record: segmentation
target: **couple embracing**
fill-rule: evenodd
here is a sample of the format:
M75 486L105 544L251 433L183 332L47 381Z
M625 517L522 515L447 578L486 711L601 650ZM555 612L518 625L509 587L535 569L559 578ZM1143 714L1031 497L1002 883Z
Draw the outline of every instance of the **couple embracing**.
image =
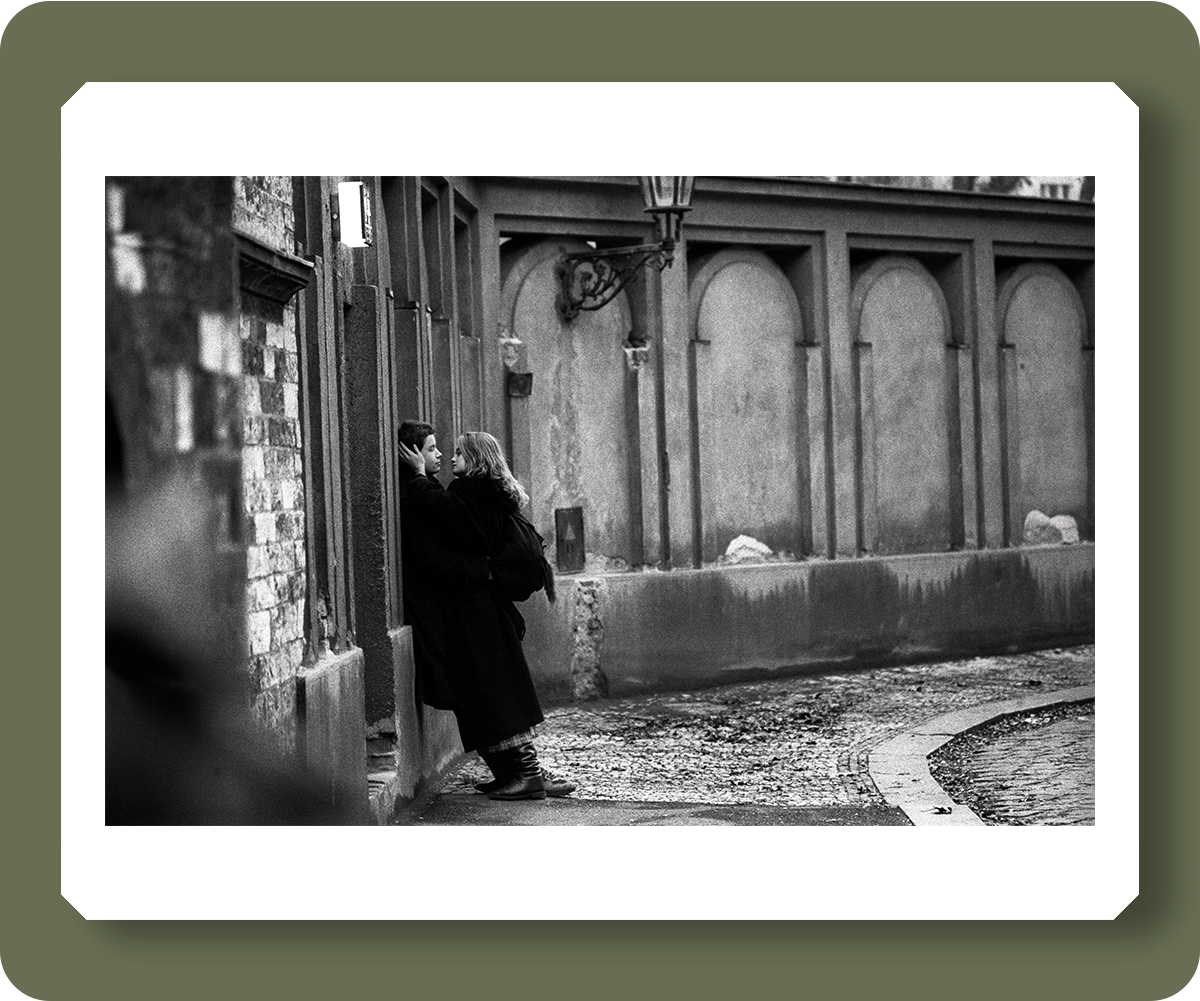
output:
M553 600L553 575L545 561L521 564L505 557L520 548L520 511L529 497L511 472L496 439L483 431L466 432L458 438L452 460L455 479L446 490L435 477L443 459L431 424L409 419L398 427L405 619L413 628L418 698L428 706L454 711L464 749L477 751L493 773L493 780L475 787L500 801L566 796L576 788L540 768L534 746L534 729L544 718L521 646L526 626L512 599L528 592L512 576L532 567Z

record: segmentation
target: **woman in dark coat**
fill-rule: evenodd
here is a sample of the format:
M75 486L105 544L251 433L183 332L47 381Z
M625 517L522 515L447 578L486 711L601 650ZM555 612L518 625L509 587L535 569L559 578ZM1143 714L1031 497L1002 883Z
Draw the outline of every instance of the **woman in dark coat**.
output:
M536 799L569 794L575 786L557 779L540 768L533 743L535 726L544 719L521 644L526 627L522 616L491 579L479 580L476 574L464 575L457 559L447 559L442 581L457 581L445 589L440 642L421 645L438 647L445 652L440 673L449 705L440 706L454 711L465 750L478 750L496 779L479 787L495 799ZM510 471L496 440L486 432L467 432L457 440L453 467L456 478L445 492L425 475L425 456L400 442L400 459L415 475L406 485L405 494L412 520L406 529L432 533L434 542L473 562L499 551L509 513L519 511L529 498Z

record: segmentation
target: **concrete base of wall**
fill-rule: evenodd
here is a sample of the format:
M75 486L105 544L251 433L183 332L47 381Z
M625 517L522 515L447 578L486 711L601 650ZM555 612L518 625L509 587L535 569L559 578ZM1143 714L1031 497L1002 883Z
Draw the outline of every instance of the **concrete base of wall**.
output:
M520 606L528 627L524 648L540 696L548 705L606 694L615 696L694 688L832 668L864 667L1091 642L1094 636L1094 544L742 566L560 578L557 603L551 606L539 595Z
M463 751L453 713L418 704L415 695L415 673L411 626L404 626L390 632L395 686L395 740L391 766L386 770L373 772L369 777L371 814L376 823L387 825L401 808L412 801L462 759Z
M332 806L350 822L367 822L368 816L367 775L363 741L364 725L364 663L362 650L353 649L343 654L326 658L296 677L296 698L300 751L309 771L327 790Z

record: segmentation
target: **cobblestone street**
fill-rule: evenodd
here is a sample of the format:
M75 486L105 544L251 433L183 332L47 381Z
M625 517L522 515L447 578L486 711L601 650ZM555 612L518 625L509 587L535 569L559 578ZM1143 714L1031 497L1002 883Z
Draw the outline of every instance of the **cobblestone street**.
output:
M589 702L550 709L537 741L544 766L578 783L574 799L626 803L679 803L785 807L880 808L885 802L869 776L867 764L871 748L906 729L943 713L1039 691L1054 691L1092 683L1094 674L1094 647L1088 647L764 681L698 691ZM1091 725L1073 717L1088 715L1083 709L1070 718L1071 727L1033 729L1020 738L1034 759L1043 751L1037 741L1051 735L1057 747L1070 747L1081 765L1092 761ZM1004 780L1007 795L1023 802L1030 787L1066 788L1077 778L1047 765ZM472 784L489 776L485 765L473 758L444 784L439 796L473 795ZM989 782L1012 752L1005 744L989 747L980 764L980 776ZM1010 822L1088 823L1078 815L1043 821L1013 812Z
M989 825L1089 825L1095 823L1095 703L1066 705L1004 719L957 737L930 756L932 774L957 802L965 803Z

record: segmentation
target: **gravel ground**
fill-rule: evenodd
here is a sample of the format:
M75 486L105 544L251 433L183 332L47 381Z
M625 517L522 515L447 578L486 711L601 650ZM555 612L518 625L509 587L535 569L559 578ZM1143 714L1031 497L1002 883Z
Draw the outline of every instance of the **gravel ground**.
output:
M1095 705L1091 702L1056 706L1001 719L962 734L930 755L930 772L955 802L968 805L987 825L1093 825L1095 821Z
M611 801L796 806L881 805L883 801L866 771L869 749L911 726L953 710L1023 694L1036 686L1048 691L1091 683L1094 679L1094 647L1085 647L841 673L817 674L689 692L603 700L549 709L536 743L544 767L577 783L576 798ZM491 775L481 761L473 758L444 784L443 794L461 793Z

